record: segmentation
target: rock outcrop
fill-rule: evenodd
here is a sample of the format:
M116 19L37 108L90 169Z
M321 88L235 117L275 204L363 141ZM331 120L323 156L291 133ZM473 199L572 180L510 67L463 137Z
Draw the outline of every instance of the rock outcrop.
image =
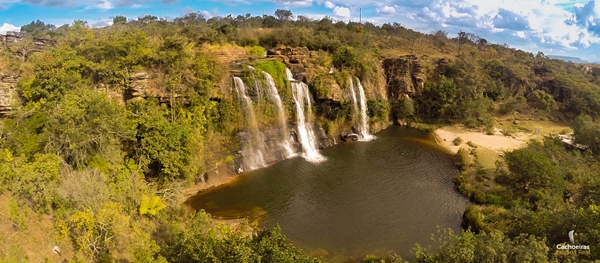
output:
M12 105L18 97L16 90L16 83L19 77L18 76L0 73L0 116L5 116L9 114L12 110Z
M331 74L323 74L318 76L313 80L312 85L315 89L315 100L323 102L324 101L337 102L341 102L344 98L344 92L336 81Z
M20 32L18 32L9 31L4 35L4 39L3 39L5 44L8 45L12 43L16 43L22 41L24 37L24 34Z
M318 73L328 70L324 68L319 68L319 66L310 62L311 58L315 58L317 56L317 52L313 51L309 51L307 47L281 47L267 50L267 59L276 59L282 61L292 72L295 78L296 79L308 83L312 82L313 79Z
M418 96L423 92L425 75L422 68L420 60L415 55L407 55L396 58L388 58L383 61L383 65L387 86L387 91L388 99L394 101L401 100L405 94L411 97Z

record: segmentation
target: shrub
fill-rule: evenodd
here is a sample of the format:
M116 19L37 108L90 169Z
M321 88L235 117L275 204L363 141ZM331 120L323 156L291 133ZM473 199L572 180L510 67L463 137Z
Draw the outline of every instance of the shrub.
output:
M456 146L460 145L462 142L463 141L462 138L458 137L457 137L453 140L453 144Z
M472 162L469 151L464 148L460 148L455 156L456 156L458 166L464 169L472 164Z
M259 46L252 46L247 48L248 55L252 56L263 57L264 57L265 53L265 49L263 47Z

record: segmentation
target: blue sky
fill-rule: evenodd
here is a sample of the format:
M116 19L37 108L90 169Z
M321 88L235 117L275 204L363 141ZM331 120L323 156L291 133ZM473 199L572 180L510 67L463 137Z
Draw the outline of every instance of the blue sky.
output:
M246 14L258 15L262 13L271 14L278 8L291 10L294 15L302 15L317 19L327 16L337 20L350 21L359 21L359 12L362 8L363 20L378 24L397 22L409 28L426 33L441 29L453 36L460 30L478 35L492 42L501 44L506 43L513 47L535 53L542 50L545 54L575 56L590 61L600 62L600 0L415 0L349 0L343 1L331 0L202 0L10 0L0 0L0 33L17 28L36 19L56 25L69 24L76 20L86 20L90 25L97 26L109 25L115 15L123 15L133 20L148 14L167 19L181 16L190 12L203 12L207 17Z

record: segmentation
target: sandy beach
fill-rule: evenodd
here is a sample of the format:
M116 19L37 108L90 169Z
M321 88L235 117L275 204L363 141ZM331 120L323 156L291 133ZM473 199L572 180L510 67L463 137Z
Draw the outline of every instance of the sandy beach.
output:
M435 130L434 134L439 144L454 153L457 153L460 148L470 148L466 143L470 141L473 144L479 147L483 147L500 153L504 151L512 150L520 148L526 145L529 138L518 138L502 135L498 129L493 135L489 135L483 132L471 131L459 126L447 126ZM459 136L463 141L458 145L454 145L454 141Z

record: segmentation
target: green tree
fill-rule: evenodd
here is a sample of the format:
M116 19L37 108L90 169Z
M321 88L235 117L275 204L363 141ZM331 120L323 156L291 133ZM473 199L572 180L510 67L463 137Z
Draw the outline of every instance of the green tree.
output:
M510 171L514 177L514 181L521 186L528 187L542 188L556 185L557 180L560 180L557 172L556 167L548 157L542 153L530 147L507 152L505 158ZM541 147L539 142L535 141L531 141L530 143Z
M45 147L48 151L56 153L65 159L68 163L78 167L84 167L95 154L106 154L110 156L119 156L121 141L134 140L134 122L130 121L126 109L104 95L90 90L79 89L67 93L62 101L49 111L49 117L44 129L48 136L47 142Z
M581 115L576 118L572 125L574 132L575 141L580 144L588 146L595 154L600 154L600 124L596 121L593 120L591 116L585 115Z
M20 32L26 33L38 38L47 37L51 37L53 32L56 28L55 26L51 24L47 24L39 20L35 20L37 21L33 21L29 24L25 25L21 27Z
M118 15L113 18L113 25L124 24L128 23L127 22L127 18L124 16Z
M159 106L158 99L152 98L145 101L132 102L128 105L130 109L134 114L133 117L138 123L137 137L138 151L142 162L149 166L149 174L160 179L168 181L179 179L189 179L189 168L191 155L190 148L190 128L176 123L172 123L164 116L169 113L164 104Z
M544 111L550 112L553 110L557 109L557 104L552 95L542 90L535 90L527 96L527 100L530 104L539 109L546 110Z
M457 108L457 97L459 92L452 78L448 78L442 75L437 83L431 82L426 82L422 97L418 102L416 109L419 117L432 120L444 117L452 117Z
M358 65L360 58L359 60L359 55L358 53L353 47L349 46L342 46L336 50L333 56L333 61L332 61L334 66L341 69L348 68L352 68Z
M289 10L281 9L277 9L274 14L280 21L288 21L292 19L293 17L293 13Z
M60 166L62 161L59 156L52 154L36 154L31 162L26 162L22 158L15 159L15 163L14 177L11 181L12 183L11 190L18 195L21 199L26 200L36 210L42 212L49 212L52 206L56 201L57 193L56 193L60 180Z

